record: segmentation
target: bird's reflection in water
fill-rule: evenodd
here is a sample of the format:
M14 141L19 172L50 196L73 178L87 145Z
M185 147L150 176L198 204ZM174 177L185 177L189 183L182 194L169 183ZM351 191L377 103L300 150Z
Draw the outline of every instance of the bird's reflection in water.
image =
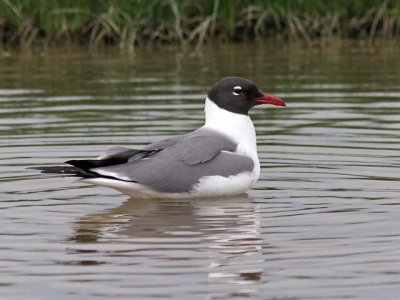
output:
M169 267L175 271L181 269L180 275L184 276L185 272L200 273L203 281L207 275L208 286L218 287L219 292L235 295L250 296L257 292L262 280L263 257L262 253L263 241L260 234L259 208L257 203L246 195L236 197L191 200L187 199L143 200L129 199L119 207L96 214L87 215L78 221L73 240L80 244L106 243L114 245L122 245L132 247L125 251L125 261L135 265L135 255L140 262L142 272L146 265L153 272L157 272L154 261L150 263L152 256L164 260L160 265L163 272ZM126 252L133 249L127 259ZM149 264L143 263L149 258ZM181 262L176 266L176 260Z

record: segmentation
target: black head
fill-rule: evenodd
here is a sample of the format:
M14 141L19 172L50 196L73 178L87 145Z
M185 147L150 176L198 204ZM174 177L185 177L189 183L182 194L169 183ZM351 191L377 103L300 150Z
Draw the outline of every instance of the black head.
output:
M221 108L231 112L246 115L253 106L265 103L281 106L285 106L284 102L276 96L263 94L253 82L244 78L238 77L226 77L215 84L208 93L208 98Z

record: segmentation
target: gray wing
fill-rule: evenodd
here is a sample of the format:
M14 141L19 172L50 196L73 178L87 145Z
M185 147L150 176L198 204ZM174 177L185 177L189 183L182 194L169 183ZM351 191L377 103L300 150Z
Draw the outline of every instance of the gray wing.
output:
M124 164L97 168L91 170L100 174L123 180L138 182L155 190L161 192L177 193L182 192L187 192L198 182L200 178L206 176L219 175L225 177L248 171L252 172L254 164L252 159L246 156L233 153L236 149L237 145L229 139L224 136L214 132L203 131L196 131L190 134L174 138L172 141L164 141L152 144L142 150L151 151L161 148L163 149L150 156L140 159L131 160Z
M183 135L177 136L150 144L140 150L154 154L162 150L172 148L176 151L175 156L179 156L187 165L196 165L212 159L223 150L231 152L235 151L238 145L222 134L216 132L205 128L201 128L193 132ZM132 161L136 158L133 157L128 160Z
M191 165L195 165L199 163L205 162L213 158L223 150L232 152L236 149L237 145L233 142L220 134L206 129L201 129L188 134L174 137L152 143L139 150L122 147L112 147L107 149L106 153L97 158L101 160L107 159L108 160L122 156L127 157L128 162L134 161L142 158L151 156L160 151L173 146L177 153L186 164ZM180 147L175 147L176 143L180 145Z
M120 155L128 152L133 150L135 149L130 149L125 147L115 146L117 147L112 147L107 149L105 153L97 158L97 159L101 160L105 159L109 159L113 157L118 156Z

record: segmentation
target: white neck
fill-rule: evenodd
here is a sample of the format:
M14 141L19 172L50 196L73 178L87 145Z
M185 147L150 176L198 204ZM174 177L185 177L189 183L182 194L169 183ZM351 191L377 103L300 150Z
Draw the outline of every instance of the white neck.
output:
M235 141L238 145L237 151L241 153L250 155L253 159L257 159L258 163L256 140L256 135L254 126L249 116L230 112L217 106L216 104L207 97L205 104L205 123L204 127L211 128L226 135Z

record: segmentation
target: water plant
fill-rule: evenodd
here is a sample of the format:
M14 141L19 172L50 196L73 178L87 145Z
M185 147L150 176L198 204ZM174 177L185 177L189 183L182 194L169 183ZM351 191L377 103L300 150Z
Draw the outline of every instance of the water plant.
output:
M202 44L212 41L239 41L262 38L277 38L283 40L301 40L310 45L314 40L335 36L343 38L352 38L373 40L377 37L392 38L400 36L400 0L337 0L333 1L311 0L129 0L0 0L0 46L17 45L23 48L30 48L36 44L86 44L94 48L107 43L130 49L139 44L157 43Z

